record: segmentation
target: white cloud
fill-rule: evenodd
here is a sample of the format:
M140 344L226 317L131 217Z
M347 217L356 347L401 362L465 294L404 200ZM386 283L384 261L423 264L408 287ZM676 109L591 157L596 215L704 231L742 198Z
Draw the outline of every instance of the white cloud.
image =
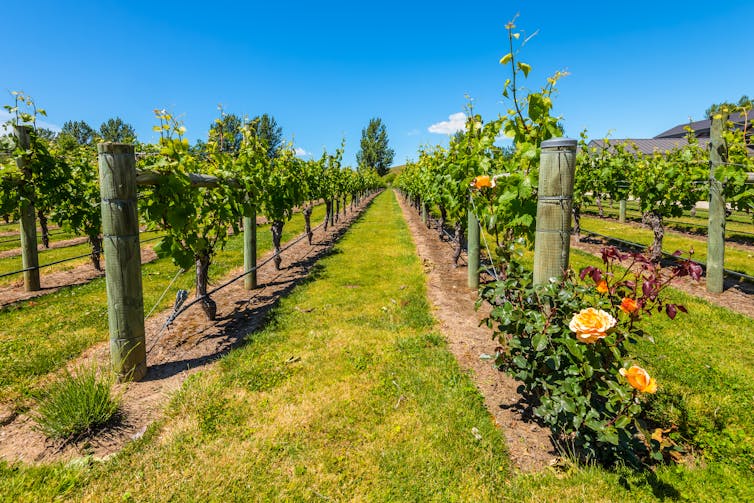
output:
M296 146L295 151L296 156L302 157L304 156L311 155L311 153L302 148Z
M447 121L442 121L431 125L428 129L429 132L438 134L451 135L465 128L466 116L464 112L459 112L450 115Z
M420 133L421 132L417 129L411 129L407 134L407 136L418 136Z

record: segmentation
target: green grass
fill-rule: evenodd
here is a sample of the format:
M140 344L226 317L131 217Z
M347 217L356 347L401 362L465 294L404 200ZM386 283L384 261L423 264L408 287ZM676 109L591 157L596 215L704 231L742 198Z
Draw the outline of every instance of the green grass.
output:
M0 466L0 492L6 500L29 501L59 497L70 500L175 501L303 501L317 500L396 501L498 501L505 492L506 481L511 475L504 442L469 377L461 371L434 326L425 295L422 269L393 195L383 194L316 270L316 281L298 287L278 305L265 329L253 335L243 347L224 358L213 370L194 375L172 401L166 419L118 456L102 464L69 466L57 465L44 469ZM477 428L481 441L471 432Z
M751 215L747 215L742 212L734 212L731 216L726 218L726 238L746 242L754 242L754 222ZM686 232L698 233L706 235L708 223L708 210L698 209L695 216L685 211L683 216L664 219L666 227ZM629 221L641 222L642 215L637 203L629 202L627 206L626 216ZM611 209L608 204L603 205L603 211L606 217L618 218L619 210L616 202ZM594 206L587 206L581 211L585 215L598 215L598 208Z
M634 242L648 246L653 240L653 232L646 228L640 228L634 225L622 224L614 220L609 220L592 217L581 217L582 233L594 232ZM707 256L707 240L703 237L698 238L665 230L666 231L663 241L663 251L670 253L680 250L686 252L693 248L694 252L692 259L705 263ZM744 250L728 245L725 251L725 268L754 276L754 250Z
M58 369L89 346L108 339L107 310L104 278L99 278L81 286L64 288L57 292L31 300L0 308L0 404L11 400L21 402L45 375ZM151 310L178 270L167 258L143 265L142 269L145 315ZM231 270L243 265L243 239L240 235L232 237L224 250L219 252L210 269L210 279L216 282ZM195 281L194 271L188 271L175 283L157 309L171 307L177 288L191 289ZM287 240L303 231L304 224L302 215L296 214L284 228L283 240ZM257 247L259 256L273 247L268 226L259 226ZM324 208L318 205L312 216L313 222L320 222L324 217Z

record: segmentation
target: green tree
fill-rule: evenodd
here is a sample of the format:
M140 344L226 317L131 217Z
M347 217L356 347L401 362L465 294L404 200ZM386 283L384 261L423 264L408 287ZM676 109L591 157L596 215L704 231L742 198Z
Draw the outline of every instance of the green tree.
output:
M742 95L738 102L734 103L726 101L720 103L712 104L709 108L705 110L705 117L709 119L713 114L726 111L729 112L734 111L735 109L744 107L750 109L754 106L754 101L746 95Z
M394 151L388 147L388 138L385 125L382 122L380 118L371 118L366 129L362 129L362 136L360 144L360 150L357 154L357 161L359 170L368 169L373 169L377 171L378 175L383 176L388 173L389 169L394 157Z
M278 125L274 117L266 113L256 117L251 122L257 138L261 139L267 146L268 155L271 159L277 157L283 144L283 134L282 127Z
M227 152L233 154L237 154L241 145L243 138L243 133L242 129L244 124L242 118L235 114L227 114L221 111L221 117L215 120L210 127L209 134L209 141L217 143L219 149L223 152Z
M109 119L100 125L99 134L103 141L125 143L132 143L136 141L136 133L133 126L125 122L119 117Z
M55 141L59 135L59 133L50 129L46 128L38 127L36 131L38 136L49 143Z
M65 134L75 139L76 142L80 145L87 145L92 143L96 135L95 131L84 121L80 121L67 121L64 123L61 131L61 135Z

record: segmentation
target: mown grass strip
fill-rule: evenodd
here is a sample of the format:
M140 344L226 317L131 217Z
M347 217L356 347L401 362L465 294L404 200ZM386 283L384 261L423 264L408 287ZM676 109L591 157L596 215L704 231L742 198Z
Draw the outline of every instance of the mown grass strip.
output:
M0 309L0 403L26 396L43 375L58 369L68 361L96 342L108 340L107 309L104 278L98 278L84 285L62 289L55 293L9 306ZM167 259L145 264L142 269L145 315L149 312L179 270ZM210 278L215 282L229 271L243 265L243 237L239 235L232 237L224 250L219 252L210 269ZM191 289L195 282L194 270L184 273L175 283L156 310L167 308L172 305L178 288ZM304 230L303 216L296 214L284 228L283 239L287 241ZM258 226L258 253L262 254L272 248L271 236L267 226ZM312 215L313 223L324 219L324 207L318 206Z
M748 232L754 232L754 222L751 214L742 211L734 210L725 220L730 224L740 224L742 229L748 225ZM684 221L693 222L699 224L705 224L708 220L709 214L708 210L699 207L692 216L691 211L685 210L682 217L671 217L671 221ZM627 216L631 214L641 216L640 205L635 201L627 201ZM603 214L617 216L619 212L617 202L611 207L608 203L603 205ZM600 211L596 205L587 205L582 207L582 212L596 214Z
M434 326L425 295L423 272L396 202L390 193L380 196L363 219L353 227L315 272L316 280L297 288L276 307L266 328L220 362L216 369L193 376L173 401L166 420L116 458L102 465L79 468L52 466L46 470L0 467L0 492L20 501L63 496L71 499L141 501L343 501L499 501L509 470L503 440L469 377L461 371Z

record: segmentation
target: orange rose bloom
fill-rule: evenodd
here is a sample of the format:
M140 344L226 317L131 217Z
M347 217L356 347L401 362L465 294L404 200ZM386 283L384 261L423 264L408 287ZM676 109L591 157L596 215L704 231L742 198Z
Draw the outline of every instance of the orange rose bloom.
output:
M485 188L485 187L489 188L493 187L490 176L486 175L481 175L476 177L472 183L472 186L477 189Z
M644 393L655 393L657 389L657 385L655 379L650 377L646 370L633 364L629 369L620 368L619 373L626 378L629 384L634 388Z
M612 315L602 310L591 308L587 308L574 315L569 324L570 331L575 332L578 340L585 343L593 343L605 337L608 331L616 325L617 321Z
M632 314L636 312L639 308L637 303L634 299L628 298L623 298L620 306L619 307L622 311L628 314Z
M599 293L607 293L609 289L605 280L601 280L597 286L596 288Z

